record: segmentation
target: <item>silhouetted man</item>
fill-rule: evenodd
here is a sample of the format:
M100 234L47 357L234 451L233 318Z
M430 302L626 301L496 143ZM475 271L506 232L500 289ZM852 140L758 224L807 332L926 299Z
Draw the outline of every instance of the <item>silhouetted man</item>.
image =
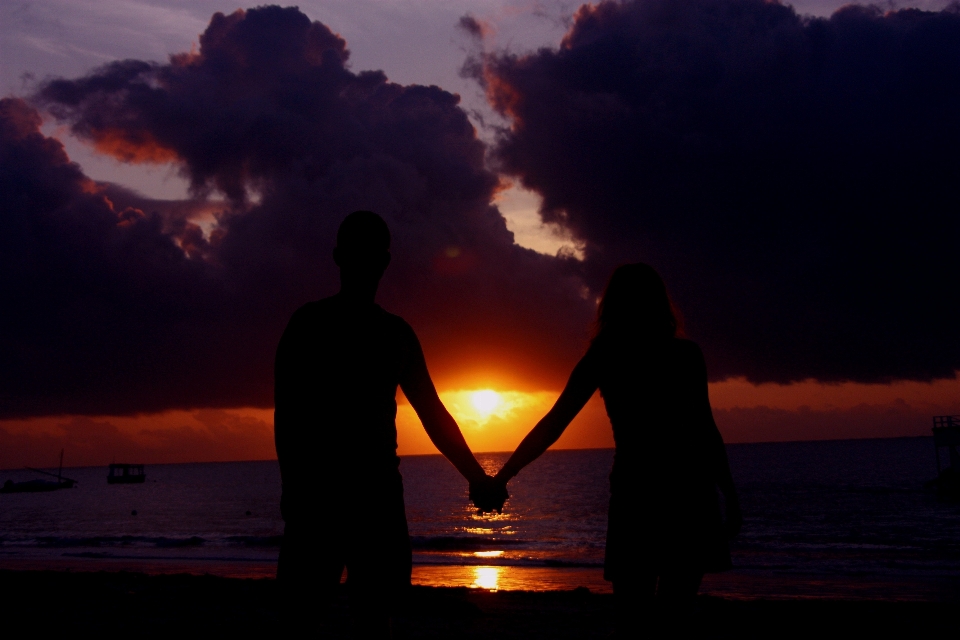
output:
M480 495L487 510L502 507L488 477L470 451L458 427L441 402L430 377L418 339L408 323L373 303L379 282L390 261L390 233L384 221L373 212L358 211L347 216L338 230L334 259L340 270L341 292L331 297L304 305L294 313L280 341L275 362L275 438L283 485L281 511L286 524L277 574L285 597L298 617L310 616L330 599L346 566L352 616L357 634L389 636L389 609L401 591L411 583L411 554L396 447L396 390L399 385L415 410L434 444L470 482L472 496Z

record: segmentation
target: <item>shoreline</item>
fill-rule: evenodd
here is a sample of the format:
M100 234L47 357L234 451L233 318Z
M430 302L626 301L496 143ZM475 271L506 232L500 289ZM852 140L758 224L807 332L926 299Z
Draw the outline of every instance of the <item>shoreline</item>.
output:
M514 591L551 592L585 588L594 593L612 593L611 584L603 580L602 567L553 567L466 563L414 563L411 584L418 587L463 588L491 591ZM91 573L108 572L142 573L149 576L178 575L210 576L228 579L273 579L276 574L276 560L263 561L242 559L220 560L199 560L195 558L173 558L134 556L101 556L91 557L84 554L65 554L58 557L0 557L0 571L36 571Z
M24 571L0 569L0 593L4 594L5 618L12 629L42 624L45 631L127 632L150 636L169 633L196 635L200 633L275 633L283 627L276 582L272 579L241 579L181 574L151 575L130 572ZM466 588L414 586L398 610L395 627L398 638L613 638L613 596L580 589L561 591L490 591ZM923 634L957 630L960 625L955 616L955 603L833 600L827 599L741 600L699 595L694 609L672 631L693 631L714 637L767 638L778 630L790 628L792 635L801 633L848 632L863 636L871 632L888 636L893 632ZM348 590L344 585L325 612L317 618L318 630L333 638L349 638ZM653 618L637 619L646 629Z
M730 571L705 575L700 591L701 596L733 601L802 601L917 603L960 603L960 584L951 575L895 582L878 577L861 576L855 581L817 574L787 575L734 568ZM414 564L411 583L416 588L461 589L477 592L513 592L554 594L578 590L597 595L612 594L612 585L604 580L601 567L556 567L470 564L443 564ZM14 558L0 556L0 573L130 574L149 577L174 576L206 577L227 580L274 580L276 573L276 560L211 560L199 561L195 558L103 557L96 558L63 556L57 557Z

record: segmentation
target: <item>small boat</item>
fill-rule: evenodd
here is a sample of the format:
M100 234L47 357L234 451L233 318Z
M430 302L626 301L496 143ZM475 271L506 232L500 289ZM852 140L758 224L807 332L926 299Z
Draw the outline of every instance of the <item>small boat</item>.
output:
M927 487L935 489L941 497L949 499L960 499L960 455L956 449L960 444L960 416L934 416L933 421L933 433L935 449L937 472L937 477L927 483ZM941 462L941 451L944 447L947 451L948 465L944 468Z
M41 479L37 479L20 482L15 482L8 479L0 489L0 493L11 493L40 492L51 491L63 488L71 488L72 484L68 487L58 482Z
M64 451L61 449L59 470L57 474L30 467L24 467L33 472L57 478L56 482L51 480L37 479L20 482L15 482L8 479L0 489L0 493L44 492L68 488L72 488L77 484L76 480L68 478L62 476L62 467Z
M145 479L144 464L111 463L109 466L107 481L110 484L124 483L122 484L133 483L144 483Z

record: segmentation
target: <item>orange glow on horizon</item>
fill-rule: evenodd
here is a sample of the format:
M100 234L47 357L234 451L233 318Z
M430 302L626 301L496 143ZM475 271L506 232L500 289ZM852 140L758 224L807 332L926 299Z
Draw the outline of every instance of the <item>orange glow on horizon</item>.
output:
M440 391L440 399L457 422L471 450L477 452L512 451L553 405L559 395L559 391L542 391L534 392L498 389L493 385L484 385L477 388ZM595 395L557 443L556 448L593 448L613 446L612 433L600 397ZM400 397L397 414L398 450L400 455L412 455L436 452L414 411L405 398Z
M533 407L542 405L554 396L549 393L533 393L518 391L498 391L488 388L473 390L458 390L441 392L440 397L446 407L462 427L478 428L500 421L512 421L520 414L524 414Z
M65 448L64 465L69 467L84 466L99 466L118 461L151 464L254 460L268 460L276 457L273 435L273 409L238 408L230 409L171 410L157 413L127 416L54 416L0 421L0 470L27 466L48 467L55 459L54 453Z
M104 465L122 458L144 464L275 459L272 408L239 407L228 409L175 410L131 416L51 416L23 419L0 420L0 468L45 467L54 462L56 452L65 447L66 466ZM931 415L960 414L960 379L882 384L800 382L787 385L768 384L754 385L740 378L710 384L710 398L719 427L727 443L862 437L929 436ZM553 405L560 391L516 391L491 376L473 380L471 386L442 390L439 395L474 452L512 451ZM612 430L600 394L595 394L553 447L559 449L613 447ZM438 453L403 394L398 394L397 431L399 456L428 455Z

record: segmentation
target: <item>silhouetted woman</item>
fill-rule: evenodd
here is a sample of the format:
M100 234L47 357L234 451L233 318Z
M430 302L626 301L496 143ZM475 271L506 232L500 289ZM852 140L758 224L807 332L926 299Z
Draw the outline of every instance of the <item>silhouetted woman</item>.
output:
M662 280L653 268L642 263L619 267L612 276L599 306L597 332L587 353L575 367L566 386L553 408L529 433L496 478L503 485L554 443L598 387L612 423L616 449L611 481L611 494L604 577L612 582L621 617L618 626L633 626L644 606L655 598L675 603L695 597L704 573L730 568L728 536L737 533L741 522L740 509L728 464L724 444L714 422L708 397L706 368L701 351L694 342L677 337L678 323ZM727 524L721 515L718 487L725 497Z

